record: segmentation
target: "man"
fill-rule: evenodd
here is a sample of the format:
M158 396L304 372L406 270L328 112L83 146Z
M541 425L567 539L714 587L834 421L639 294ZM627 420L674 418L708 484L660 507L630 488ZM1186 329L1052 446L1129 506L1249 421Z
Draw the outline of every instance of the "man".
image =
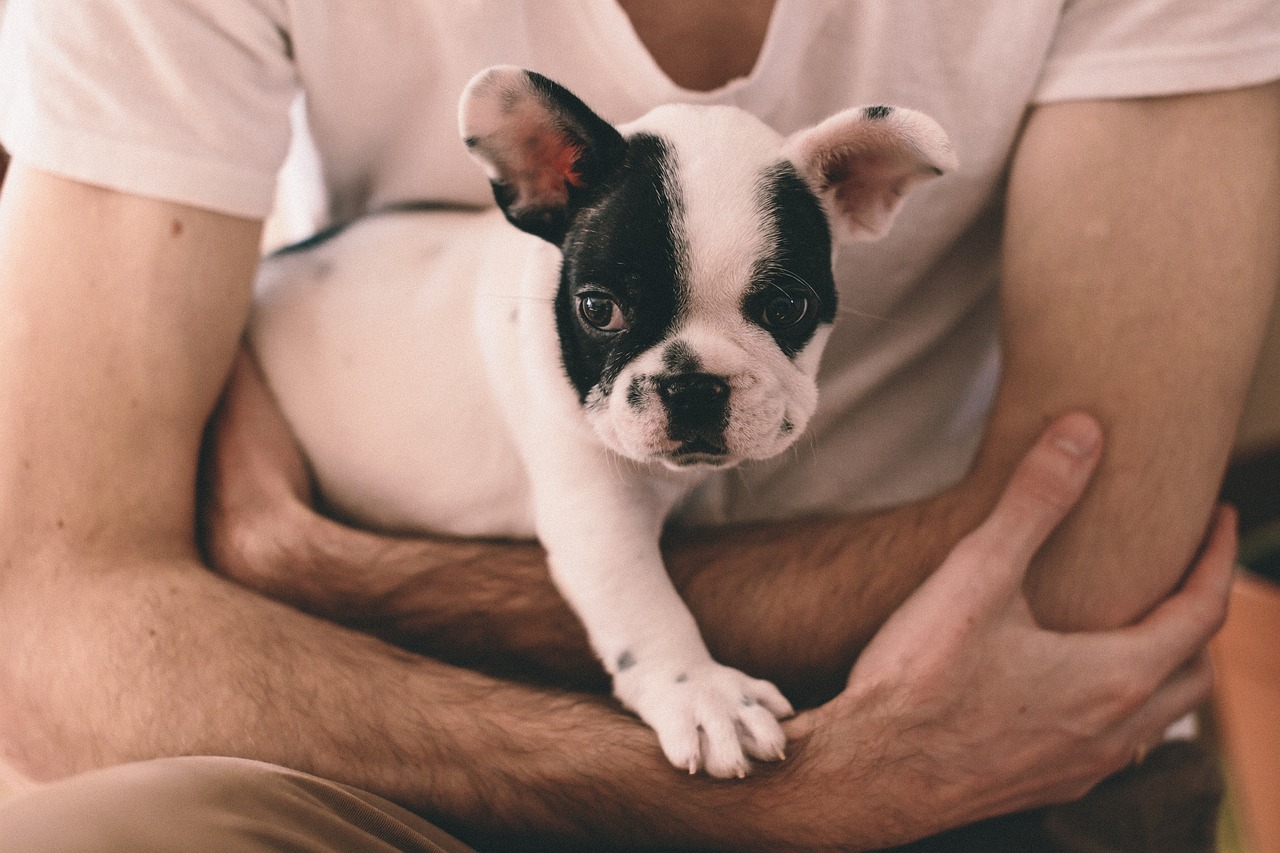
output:
M1214 30L1178 4L1074 4L1054 13L991 7L969 27L931 25L928 7L744 5L727 21L716 4L590 4L528 8L479 4L286 10L271 3L203 6L196 2L131 6L11 7L3 48L20 75L6 90L3 138L16 157L0 206L0 280L4 286L0 602L4 754L37 779L164 755L232 755L269 761L355 786L354 790L245 762L143 764L88 778L10 804L1 823L33 850L32 820L51 845L105 832L104 811L220 802L286 834L321 822L337 834L412 824L376 793L470 833L767 849L886 846L999 813L1072 798L1146 748L1207 689L1200 648L1219 617L1231 539L1219 530L1181 594L1156 607L1182 579L1201 542L1277 274L1277 107L1274 10L1234 5ZM792 723L792 758L734 787L671 776L644 729L598 700L506 683L404 653L224 582L203 569L194 541L196 465L202 431L232 362L247 306L261 217L284 144L283 112L302 78L337 217L404 195L467 200L429 138L418 145L376 85L348 89L350 75L413 76L419 64L451 68L422 81L447 90L455 72L499 58L551 64L579 25L616 38L627 20L635 29L622 74L641 66L653 84L633 103L667 94L748 99L764 62L782 126L801 119L780 64L794 56L816 64L864 31L861 54L907 73L882 79L875 100L893 101L919 69L971 82L994 75L979 62L1041 37L1042 63L1021 72L1029 91L979 105L952 92L925 110L979 129L971 173L933 202L969 211L907 230L938 235L904 266L931 291L966 280L972 300L907 324L924 332L904 359L899 316L868 331L895 339L883 349L834 351L834 386L868 381L826 432L893 433L921 443L895 447L878 487L852 498L843 490L878 479L867 469L815 483L794 513L914 499L888 512L769 523L714 535L672 555L682 587L719 657L785 684L829 680L924 577L934 575L870 644L841 695ZM264 508L238 548L221 545L240 580L323 612L346 568L382 559L339 596L360 611L362 581L382 582L364 615L412 635L459 622L424 610L474 604L430 585L462 565L523 596L508 606L529 617L557 612L533 550L435 542L385 542L314 517L279 468L291 459L254 444L218 457L225 513L240 495ZM1004 368L973 468L962 477L983 419L966 414L990 335L981 259L959 250L1003 218L1000 299ZM1095 425L1077 416L1058 421L1030 454L983 532L953 548L988 512L1019 458L1053 416L1072 407L1095 412L1106 427L1108 455L1086 497L1036 558L1027 581L1032 607L1049 627L1099 630L1073 637L1035 629L1015 592L1026 562L1078 493L1101 450ZM1113 86L1105 65L1151 22L1163 25L1162 62L1204 33L1216 62L1192 84L1176 61L1145 85L1121 74ZM243 363L222 421L228 446L271 412ZM937 386L965 385L925 415L881 387L902 371ZM361 66L342 40L399 29L416 50L387 51ZM507 626L503 646L540 648L549 634L483 607L482 626ZM824 624L823 636L760 646L752 622ZM750 498L707 493L704 517L752 518ZM921 32L936 52L884 57L876 45L907 46ZM892 246L855 260L871 274L889 268ZM928 358L940 343L943 363L964 355L958 375ZM297 819L297 791L324 807ZM793 473L761 472L776 494ZM1012 148L1007 199L994 195ZM125 849L155 825L140 816ZM409 164L442 163L422 179Z

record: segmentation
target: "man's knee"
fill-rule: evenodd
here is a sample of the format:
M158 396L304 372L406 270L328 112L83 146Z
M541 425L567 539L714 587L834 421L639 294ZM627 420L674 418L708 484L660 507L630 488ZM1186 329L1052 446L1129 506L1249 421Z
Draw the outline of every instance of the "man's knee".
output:
M286 849L302 851L448 851L465 849L414 816L374 796L271 765L231 758L194 757L155 760L94 771L34 790L0 804L0 849L41 853L163 853L174 850L249 853Z

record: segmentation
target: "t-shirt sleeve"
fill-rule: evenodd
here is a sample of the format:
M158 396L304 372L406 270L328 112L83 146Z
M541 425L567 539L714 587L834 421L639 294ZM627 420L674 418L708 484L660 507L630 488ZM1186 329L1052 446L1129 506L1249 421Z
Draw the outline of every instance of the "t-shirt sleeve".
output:
M289 106L299 88L289 46L283 0L9 0L0 41L0 141L15 156L39 168L89 183L255 219L271 209L276 175L289 143Z
M1103 98L1148 97L1243 87L1280 78L1280 3L1275 0L1066 0L1058 33L1032 100L1036 103Z

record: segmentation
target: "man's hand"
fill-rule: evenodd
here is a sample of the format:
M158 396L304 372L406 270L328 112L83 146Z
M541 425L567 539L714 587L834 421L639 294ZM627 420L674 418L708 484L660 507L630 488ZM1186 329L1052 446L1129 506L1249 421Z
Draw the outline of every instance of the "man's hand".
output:
M309 602L307 577L292 572L288 560L299 555L286 552L285 534L306 519L299 509L311 505L313 487L310 472L292 434L251 356L243 348L236 357L228 385L212 417L201 463L200 524L203 545L212 563L241 584L306 610L326 610L317 602Z
M826 706L798 717L789 732L803 741L785 778L797 784L796 808L816 824L831 822L840 807L817 800L803 801L867 766L872 778L896 780L896 796L880 803L886 831L900 826L903 840L1021 809L1079 798L1106 776L1131 763L1136 752L1158 743L1165 728L1208 698L1212 680L1205 645L1224 619L1235 553L1234 512L1220 509L1207 545L1181 589L1135 627L1112 631L1063 634L1037 625L1021 587L1032 558L1078 500L1097 463L1101 444L1097 423L1083 415L1068 415L1052 426L1025 457L990 517L955 548L941 568L892 616L858 659L845 692ZM872 755L850 755L849 745L860 742Z

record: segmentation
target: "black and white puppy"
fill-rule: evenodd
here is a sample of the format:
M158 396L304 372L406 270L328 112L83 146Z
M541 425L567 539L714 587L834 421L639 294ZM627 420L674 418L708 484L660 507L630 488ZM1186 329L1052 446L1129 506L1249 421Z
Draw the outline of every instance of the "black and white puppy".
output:
M773 685L714 662L665 570L658 544L664 521L675 504L710 472L773 456L793 444L816 409L818 360L836 315L832 240L873 238L886 231L907 190L955 165L947 138L933 120L910 110L880 106L848 110L787 139L733 107L664 106L621 128L610 126L564 88L536 74L507 66L478 74L461 97L460 124L465 145L487 174L506 223L495 213L389 211L366 217L331 238L268 259L260 274L250 342L331 506L347 517L381 528L476 536L537 536L545 547L555 582L582 621L622 703L655 729L667 758L681 768L722 777L745 775L752 759L781 759L789 704Z

